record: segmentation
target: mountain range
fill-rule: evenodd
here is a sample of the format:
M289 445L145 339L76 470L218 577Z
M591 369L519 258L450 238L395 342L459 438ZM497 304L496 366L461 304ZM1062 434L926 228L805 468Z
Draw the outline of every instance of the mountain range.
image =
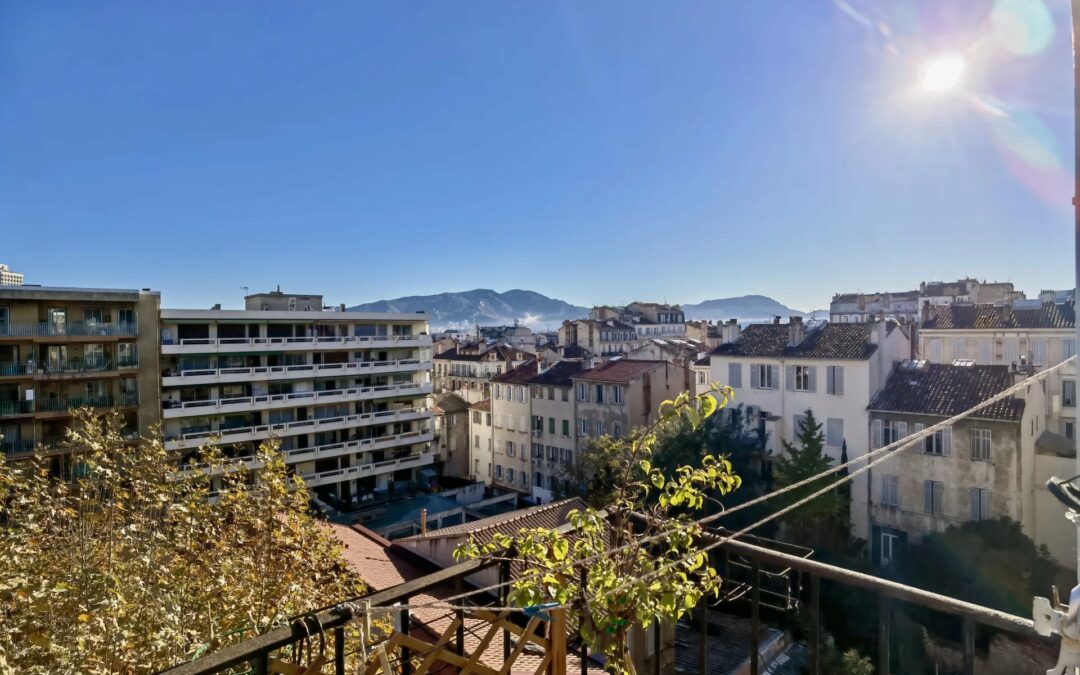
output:
M413 313L421 311L429 315L432 329L467 328L477 325L509 325L515 322L538 329L553 328L566 319L582 318L588 315L589 308L575 305L531 291L516 289L499 293L488 288L459 292L449 292L432 295L410 296L361 304L348 308L352 311ZM724 320L735 317L743 324L770 320L774 316L827 317L827 312L808 313L790 308L771 298L760 295L748 295L739 297L708 300L700 303L681 305L687 319L701 319Z

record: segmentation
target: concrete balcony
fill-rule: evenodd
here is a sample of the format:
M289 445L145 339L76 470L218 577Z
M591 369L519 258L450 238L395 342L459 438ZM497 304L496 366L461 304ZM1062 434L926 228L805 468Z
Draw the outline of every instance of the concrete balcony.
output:
M227 383L275 381L356 375L379 374L431 369L431 362L417 359L401 359L397 360L361 362L353 361L342 363L320 364L305 364L285 366L266 366L208 369L190 369L163 376L162 386L202 386Z
M372 425L415 420L430 418L432 414L428 408L415 407L404 409L281 423L220 429L202 429L166 438L166 447L169 451L189 447L196 447L200 444L206 442L216 435L220 436L219 444L230 444L311 433L333 431Z
M179 402L174 403L163 401L163 419L172 419L184 417L239 413L368 400L387 397L406 396L420 396L430 394L432 390L432 383L404 383L398 384L319 391L298 392L284 394Z
M2 322L0 326L0 339L9 338L77 338L132 337L137 335L138 329L137 324L123 323L76 322L66 323L39 322Z
M432 343L429 335L407 336L384 336L345 336L323 337L316 336L275 338L210 338L184 339L173 341L162 341L161 354L170 355L221 353L303 351L337 350L355 348L369 349L384 348L430 347Z
M364 464L338 469L319 472L311 472L299 475L305 482L308 487L339 483L344 481L378 475L410 468L416 468L432 465L435 460L435 452L424 452L415 455L373 463Z
M294 449L284 452L287 463L291 464L335 457L343 455L384 450L407 445L430 442L434 435L430 429L420 429L396 434L367 439L349 441L304 448ZM385 460L368 466L389 466L394 460ZM386 471L378 471L375 473L383 473Z

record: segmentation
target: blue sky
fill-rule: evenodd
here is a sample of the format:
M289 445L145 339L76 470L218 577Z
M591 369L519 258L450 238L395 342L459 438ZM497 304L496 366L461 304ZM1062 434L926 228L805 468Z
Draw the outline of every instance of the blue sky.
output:
M167 307L239 306L243 287L325 293L328 301L349 303L450 290L527 288L579 304L618 303L638 298L688 302L751 293L764 293L800 309L824 307L834 291L907 289L924 280L974 276L1013 281L1026 290L1072 286L1071 168L1072 88L1067 1L1026 0L964 3L802 0L747 2L369 2L57 3L39 0L0 5L0 258L39 284L160 288ZM935 97L917 89L920 63L939 52L959 52L969 61L961 91Z

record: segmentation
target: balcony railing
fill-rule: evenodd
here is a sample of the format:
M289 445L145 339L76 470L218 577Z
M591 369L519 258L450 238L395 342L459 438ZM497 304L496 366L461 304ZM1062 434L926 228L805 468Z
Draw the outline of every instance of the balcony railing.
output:
M21 439L4 439L0 441L0 453L7 454L23 454L32 452L35 447L34 441Z
M186 338L177 340L169 339L162 339L161 344L167 346L209 346L213 347L232 346L302 346L326 344L331 345L363 344L387 342L409 342L418 341L423 342L427 336L419 335L376 335L374 336L312 336L290 337L222 338Z
M0 337L25 337L48 336L61 337L70 336L81 337L110 336L137 336L138 328L136 324L126 323L108 323L86 322L59 323L47 322L5 322L0 324Z
M424 408L414 407L401 409L297 421L273 423L262 425L223 425L215 429L210 425L199 425L183 428L180 434L166 436L167 442L188 441L202 442L215 434L221 435L223 442L239 442L237 437L250 435L257 437L267 438L273 435L285 435L342 429L368 423L388 423L431 412Z
M401 383L397 384L318 391L295 392L286 394L268 395L187 401L163 401L162 406L165 411L178 410L192 411L193 415L246 410L303 406L324 403L342 402L365 397L370 394L381 395L400 395L430 393L430 383Z
M188 369L166 372L164 378L176 378L180 379L210 377L219 378L238 377L241 381L279 376L287 377L303 377L310 374L315 374L332 376L341 373L361 372L386 367L401 367L413 365L431 366L426 362L422 363L418 358L381 361L352 361L341 363L317 364L302 364L282 366L228 367L222 368Z
M102 358L98 359L70 359L62 361L26 362L0 362L0 377L25 376L60 377L138 368L139 362L138 357L126 357L118 360Z
M34 412L34 401L0 401L0 417L8 417L31 414Z
M35 407L36 412L64 412L83 407L96 408L110 408L116 406L118 399L110 395L97 396L60 398L49 398L37 401Z

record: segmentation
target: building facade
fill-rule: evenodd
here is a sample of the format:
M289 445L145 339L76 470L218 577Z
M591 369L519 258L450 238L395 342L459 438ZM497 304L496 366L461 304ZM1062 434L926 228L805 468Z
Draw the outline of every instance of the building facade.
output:
M900 554L907 543L966 521L1006 517L1017 522L1037 544L1046 544L1060 563L1073 568L1076 562L1076 529L1065 519L1061 508L1045 489L1045 478L1057 470L1060 477L1074 470L1075 457L1054 457L1037 449L1043 432L1043 387L1037 382L1016 396L1001 400L902 451L894 451L888 460L871 470L870 489L871 550L875 563L886 564ZM909 361L898 364L870 404L872 447L881 448L960 413L1012 386L1020 375L1003 365L956 365Z
M24 274L12 271L7 264L0 264L0 286L21 286L24 282Z
M433 412L433 425L435 436L434 446L438 454L443 460L443 475L467 479L471 474L469 438L469 404L462 398L454 394L443 394L436 397Z
M487 486L493 485L494 473L494 445L492 408L490 399L486 399L470 405L470 425L469 423L471 480L483 482Z
M491 386L492 435L493 445L492 461L494 466L493 484L505 488L514 490L525 495L531 495L531 484L532 462L530 454L532 436L530 426L531 396L529 386L530 381L538 372L537 360L532 359L492 379Z
M435 462L430 395L431 343L425 315L360 312L166 309L161 311L161 411L167 448L181 453L215 440L234 456L251 457L258 442L278 437L286 462L319 498L337 508L348 508L396 488L395 484L426 480Z
M157 343L160 294L147 290L81 289L31 286L4 286L0 288L0 435L0 447L9 455L26 454L36 449L55 450L62 447L73 409L85 407L97 410L116 409L123 413L126 431L132 439L148 434L159 418L158 348Z
M584 362L564 360L558 362L530 379L531 397L531 435L532 483L531 496L538 504L552 501L558 481L563 480L563 470L575 461L575 398L573 394L573 378L583 372L585 366Z
M792 317L787 324L759 324L747 326L735 342L722 345L710 353L707 366L695 364L695 388L699 389L713 382L732 387L734 395L733 405L746 404L749 417L767 437L767 450L775 456L781 454L784 441L792 442L799 432L805 411L810 409L821 424L825 439L825 451L835 461L839 461L845 442L850 460L864 456L870 445L867 405L885 381L894 363L909 358L910 340L904 328L893 322L829 324L807 332L800 317ZM852 535L866 540L870 534L867 514L868 484L864 474L854 479L852 493Z
M852 293L834 295L830 304L830 321L834 323L863 323L881 320L892 320L915 324L919 317L918 290L900 292Z
M492 378L505 373L528 360L532 355L504 344L492 345L482 341L461 345L446 350L434 356L434 384L437 393L456 393L471 404L491 397L490 383Z

